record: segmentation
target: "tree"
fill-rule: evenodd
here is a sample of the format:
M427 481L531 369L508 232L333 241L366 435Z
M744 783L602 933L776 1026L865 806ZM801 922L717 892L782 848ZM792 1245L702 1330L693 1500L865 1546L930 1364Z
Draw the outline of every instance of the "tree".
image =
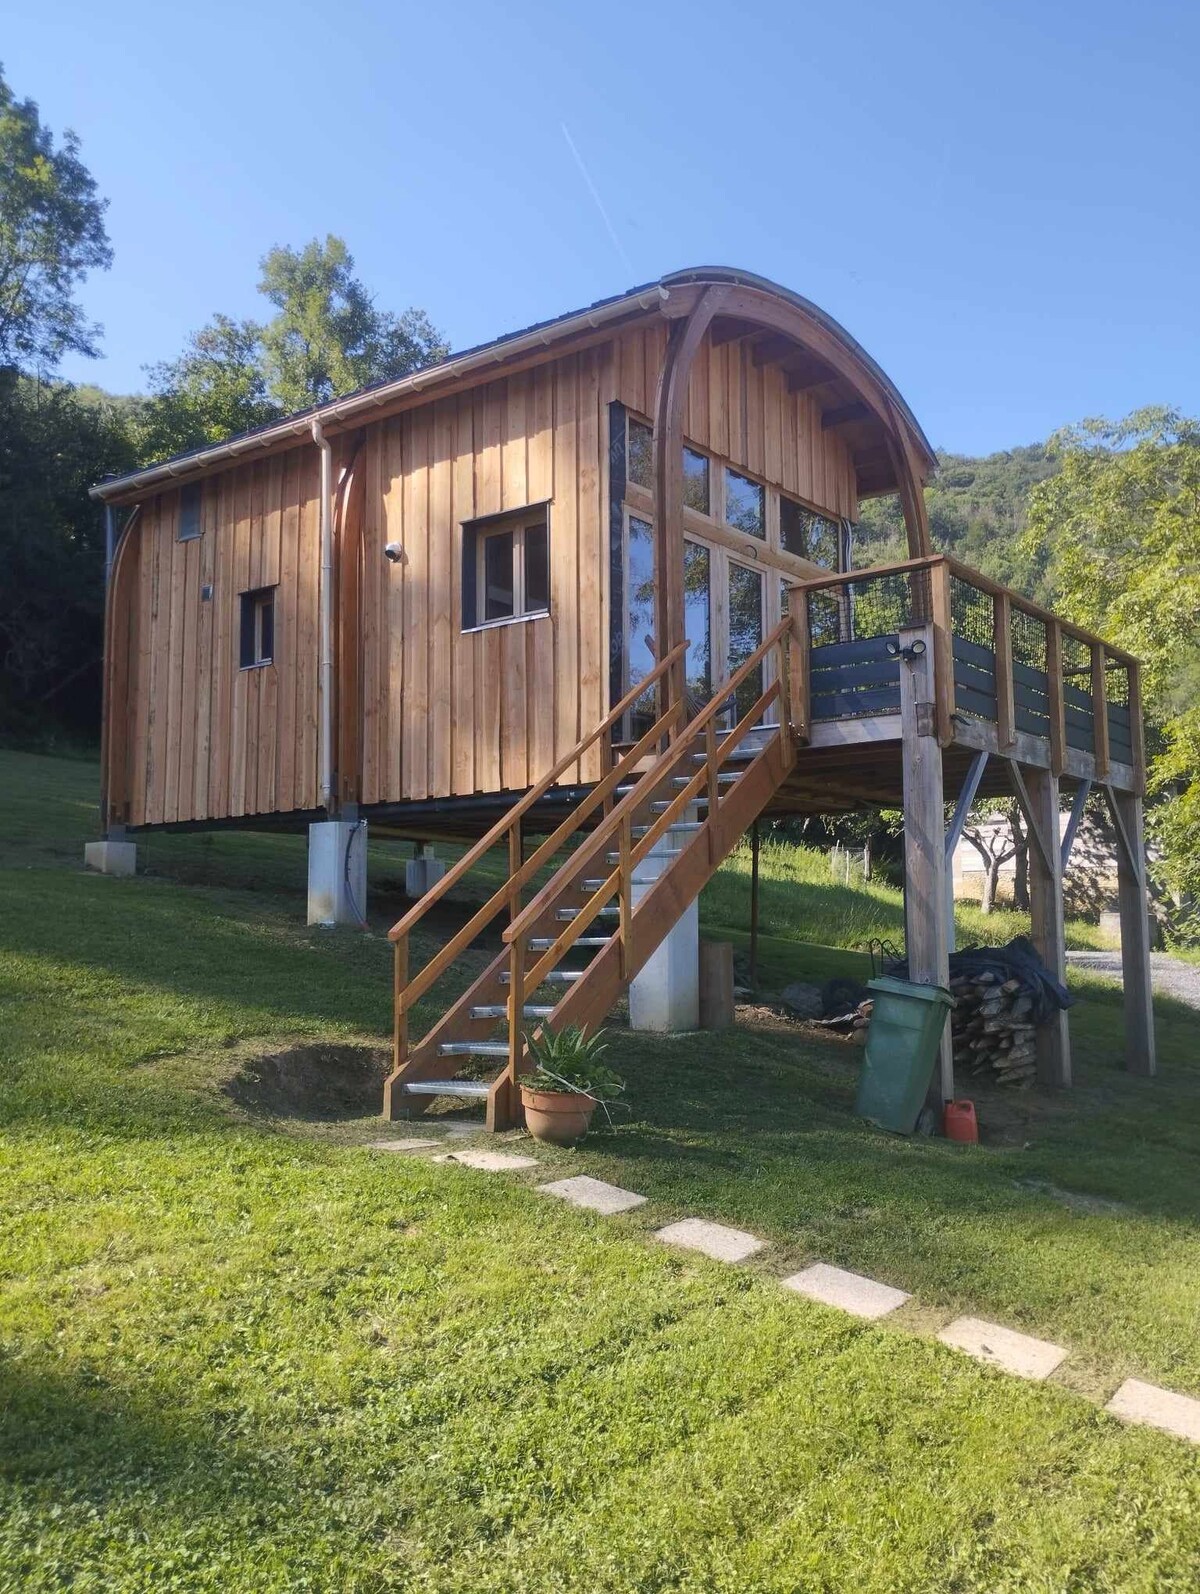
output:
M994 805L990 805L987 814L978 816L963 827L963 838L980 854L984 867L984 879L980 908L985 916L994 910L1001 866L1016 856L1017 849L1013 831L1006 815L995 811Z
M65 722L78 736L91 737L98 722L103 602L104 520L87 497L87 486L105 475L130 469L136 462L125 416L116 404L80 401L70 386L9 374L0 373L0 569L0 739L43 743Z
M423 311L410 309L399 315L377 309L362 283L354 276L354 262L343 240L329 234L323 244L315 239L299 251L284 247L275 248L262 260L259 290L279 311L262 330L263 365L270 396L287 412L319 404L370 383L397 378L445 356L448 348Z
M283 412L269 396L262 361L262 329L251 320L237 321L218 313L207 326L191 336L183 354L175 362L159 364L147 369L151 394L138 416L142 457L149 460L220 441L229 436L268 423Z
M1049 551L1048 575L1069 618L1113 638L1145 661L1145 707L1160 731L1150 779L1156 801L1149 819L1162 852L1155 865L1164 884L1182 900L1200 898L1200 424L1166 408L1145 408L1120 421L1090 420L1057 435L1051 445L1061 467L1056 475L1033 488L1026 540ZM1113 674L1112 691L1120 690L1120 675Z
M0 71L0 363L28 372L53 373L65 352L96 356L100 328L88 322L73 295L89 270L108 268L113 257L102 219L108 202L97 197L96 183L79 157L79 140L68 130L56 151L51 130L42 126L35 101L18 101Z

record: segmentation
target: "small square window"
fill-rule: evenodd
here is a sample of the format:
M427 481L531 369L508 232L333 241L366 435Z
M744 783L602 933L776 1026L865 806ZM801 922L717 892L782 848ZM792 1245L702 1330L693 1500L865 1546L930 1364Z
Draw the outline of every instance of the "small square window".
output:
M191 483L183 486L180 491L177 536L178 541L196 540L201 536L201 499L202 489L200 483Z
M549 612L550 599L548 513L546 505L536 509L463 523L463 629Z
M246 669L272 663L274 653L274 586L241 593L240 599L240 668Z
M704 515L710 514L710 482L708 457L686 446L683 451L683 501L685 506Z
M627 478L630 483L648 490L653 490L654 473L653 436L652 427L630 416L628 423L627 464Z
M781 494L780 501L780 533L781 545L784 550L829 570L838 570L841 536L840 527L837 521L822 515Z
M728 524L754 538L765 541L765 495L763 486L727 467L725 475L726 487L725 518Z

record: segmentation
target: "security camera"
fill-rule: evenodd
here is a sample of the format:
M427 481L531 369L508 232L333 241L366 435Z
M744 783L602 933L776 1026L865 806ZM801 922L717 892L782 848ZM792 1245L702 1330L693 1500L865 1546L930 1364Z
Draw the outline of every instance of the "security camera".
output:
M402 561L403 557L403 545L398 541L391 541L386 544L384 551L388 560L393 563L398 563Z

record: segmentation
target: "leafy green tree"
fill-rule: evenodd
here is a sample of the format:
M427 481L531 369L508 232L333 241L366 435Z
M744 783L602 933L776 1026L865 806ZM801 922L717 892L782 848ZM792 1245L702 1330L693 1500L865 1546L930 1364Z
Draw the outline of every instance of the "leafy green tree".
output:
M263 260L259 290L278 310L262 331L263 362L269 393L285 412L307 408L373 382L393 379L444 357L448 348L423 311L410 309L398 315L378 309L354 271L354 262L343 240L330 234L323 243L315 239L301 250L276 247Z
M150 394L138 417L140 451L144 459L154 459L220 441L235 433L250 430L280 416L281 407L269 397L262 359L262 329L251 320L237 321L218 313L209 324L191 337L183 354L176 361L160 363L148 369Z
M1164 853L1158 867L1165 884L1179 897L1200 898L1200 424L1171 409L1141 408L1119 422L1088 420L1051 440L1060 471L1033 489L1026 540L1049 551L1047 574L1068 617L1115 639L1144 660L1146 711L1161 727L1162 743L1152 767L1153 790L1159 797L1151 822Z
M107 202L97 197L96 183L79 157L79 140L68 130L55 150L52 132L41 124L36 102L17 100L0 69L0 364L30 372L53 373L65 352L96 356L100 328L88 322L75 298L76 288L90 270L107 268L113 259L103 220Z
M0 371L0 603L0 740L45 743L65 724L79 737L93 738L98 722L103 605L104 522L87 495L87 486L104 476L130 469L137 462L126 418L118 405L93 400L83 403L69 386L20 376Z

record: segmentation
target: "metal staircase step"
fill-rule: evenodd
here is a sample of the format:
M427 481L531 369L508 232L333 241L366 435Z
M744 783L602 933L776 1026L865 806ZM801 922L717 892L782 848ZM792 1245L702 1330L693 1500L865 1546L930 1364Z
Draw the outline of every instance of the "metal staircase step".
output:
M439 1056L474 1056L508 1057L508 1045L506 1041L462 1041L440 1043L437 1049Z
M611 936L580 936L572 943L573 947L592 948L599 948L607 945ZM527 943L529 950L536 951L548 951L555 943L557 938L547 937L533 937Z
M503 1019L507 1017L508 1009L506 1004L482 1004L470 1007L469 1015L472 1020ZM524 1018L538 1020L548 1018L553 1012L553 1006L537 1004L524 1004L522 1011Z
M718 782L722 784L733 783L740 779L743 772L738 770L730 771L722 771L718 773ZM671 784L681 788L689 784L696 777L692 776L683 775L672 777ZM696 800L703 800L701 797ZM700 761L704 761L703 756Z
M448 1080L426 1080L403 1084L401 1088L403 1094L419 1096L452 1096L467 1099L486 1099L491 1088L487 1081L450 1079Z
M703 821L680 821L667 827L665 834L671 834L677 832L696 832L703 828ZM653 827L649 825L632 826L631 835L636 838L644 837Z
M569 984L581 978L585 970L568 970L556 969L547 973L539 983L548 984ZM511 976L509 971L503 971L498 978L501 984L511 984Z
M602 879L591 879L583 881L583 890L593 892L600 890L607 882ZM635 878L630 882L635 886L648 886L656 883L655 879ZM617 855L610 855L609 861L617 862Z
M671 858L680 856L683 849L679 848L664 848L654 852L650 855L652 859ZM619 863L621 854L617 851L612 851L606 854L606 862L613 865ZM646 883L635 880L633 884Z
M558 921L569 922L580 915L582 908L560 908L556 910L555 917ZM611 905L600 908L596 917L612 916L619 916L619 906Z

